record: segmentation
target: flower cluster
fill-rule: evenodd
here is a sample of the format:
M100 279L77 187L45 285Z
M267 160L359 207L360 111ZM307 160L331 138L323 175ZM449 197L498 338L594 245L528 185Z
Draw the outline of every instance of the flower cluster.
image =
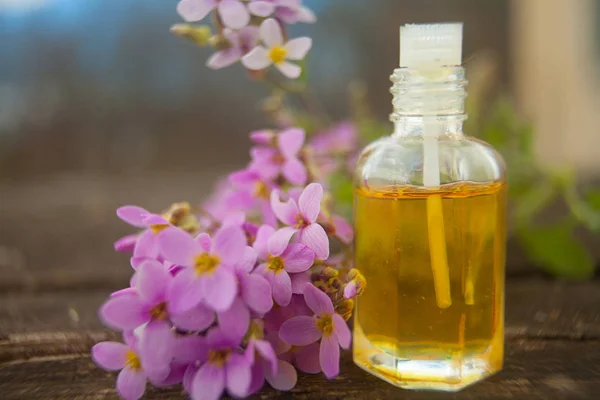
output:
M195 208L186 203L176 203L163 213L156 215L138 206L123 206L116 213L121 219L142 231L115 242L117 251L131 252L132 277L128 288L113 293L99 311L106 326L122 332L125 343L101 342L92 349L93 359L106 370L120 370L116 385L123 398L136 399L143 395L147 380L156 386L181 384L192 399L217 399L226 391L233 397L243 397L259 391L266 382L277 390L290 390L296 383L296 369L308 373L323 373L330 379L339 373L340 348L349 348L351 337L346 321L351 315L355 297L361 293L366 284L359 271L352 268L350 244L353 238L352 229L345 219L333 213L324 197L324 186L311 170L315 170L313 156L328 155L326 135L339 135L335 129L316 137L314 147L306 143L304 130L289 127L279 132L266 130L251 133L250 138L257 145L251 149L251 161L245 169L232 173L203 206Z
M288 78L295 79L301 75L301 67L292 61L303 60L313 44L308 36L286 40L287 25L301 22L306 23L315 22L316 18L311 10L303 6L301 0L181 0L178 4L177 9L181 17L187 22L199 22L212 13L216 32L213 36L206 25L197 26L181 24L174 27L173 32L191 39L199 45L211 45L216 51L207 62L207 66L213 69L220 69L241 61L245 67L260 74L272 65Z

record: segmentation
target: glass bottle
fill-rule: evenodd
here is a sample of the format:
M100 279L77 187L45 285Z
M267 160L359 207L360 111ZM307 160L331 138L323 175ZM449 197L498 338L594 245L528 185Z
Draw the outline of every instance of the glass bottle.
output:
M353 358L356 364L367 371L397 386L405 388L456 391L500 370L503 362L504 318L504 276L506 244L506 188L504 164L498 153L485 142L463 135L465 87L465 71L460 65L461 46L458 46L458 61L446 64L448 47L458 39L438 36L460 27L460 42L462 38L462 24L409 26L421 30L420 37L425 43L418 43L412 50L426 49L426 53L408 56L416 65L396 69L391 77L394 110L390 117L395 125L394 133L367 146L359 158L355 173L355 200L354 208L356 265L367 279L367 289L357 301L354 328ZM437 63L419 63L428 57ZM416 43L405 44L400 40L407 49Z

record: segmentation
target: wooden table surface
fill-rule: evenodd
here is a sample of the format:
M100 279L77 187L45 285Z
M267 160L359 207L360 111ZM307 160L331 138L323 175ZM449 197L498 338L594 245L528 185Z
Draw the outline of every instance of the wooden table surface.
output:
M115 376L96 367L89 357L89 348L98 341L119 338L101 325L97 317L97 309L111 291L125 286L130 272L126 257L113 253L111 246L112 240L129 231L127 227L114 217L114 208L125 203L142 204L152 210L158 210L171 200L199 198L210 189L212 177L200 174L184 177L179 175L132 177L130 181L103 179L92 176L45 181L38 184L17 184L1 187L0 216L0 400L33 399L116 399ZM297 387L287 394L265 389L254 399L402 399L425 400L445 399L486 400L491 399L542 400L600 399L600 280L582 283L558 282L541 277L531 268L518 263L521 258L513 249L509 253L506 310L506 353L504 370L491 378L455 394L405 391L394 387L369 375L353 365L349 352L343 355L341 375L330 382L322 376L300 375ZM147 391L147 399L185 398L178 389L156 390ZM180 198L172 199L174 191Z
M457 394L403 391L369 375L353 365L349 353L343 355L341 375L328 383L323 376L302 375L296 388L291 393L281 393L270 390L261 392L255 399L287 398L310 399L519 399L598 399L600 395L600 282L567 283L529 277L509 279L507 286L507 316L505 368L502 372ZM35 291L30 293L10 292L0 295L0 399L116 399L114 387L115 376L96 367L89 357L89 349L95 342L117 337L112 333L104 329L97 319L96 310L106 297L107 289L88 289L84 290ZM185 398L178 389L150 390L146 396L150 399Z

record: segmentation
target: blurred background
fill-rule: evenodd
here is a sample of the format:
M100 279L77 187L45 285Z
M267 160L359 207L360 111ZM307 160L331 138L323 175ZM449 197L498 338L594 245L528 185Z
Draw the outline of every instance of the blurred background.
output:
M247 133L267 124L256 102L268 94L264 88L248 79L240 65L214 72L203 67L211 49L201 49L168 33L170 25L181 22L175 11L177 0L0 0L0 290L32 290L78 283L83 290L101 280L111 287L125 282L130 273L126 258L113 252L112 242L129 230L113 213L120 204L137 204L157 212L177 200L199 201L207 196L218 176L244 165L248 159ZM549 240L535 243L535 229L517 232L527 239L510 247L509 274L537 273L534 265L563 256L562 266L541 268L557 276L590 277L597 262L600 239L589 231L595 229L591 212L600 209L600 60L600 0L376 0L304 0L319 17L316 25L294 25L292 35L309 35L315 39L309 63L311 86L318 92L325 111L340 120L351 115L349 83L360 79L367 91L365 96L375 118L385 121L391 109L388 79L398 60L398 25L411 22L464 21L464 59L471 68L477 126L493 139L494 132L531 136L531 148L523 150L531 160L512 169L526 175L532 164L543 172L524 181L524 188L544 175L553 188L550 196L545 188L515 193L517 214L520 205L543 215L562 215L574 224ZM571 232L579 239L567 253L554 254ZM585 264L585 272L565 272L569 264Z

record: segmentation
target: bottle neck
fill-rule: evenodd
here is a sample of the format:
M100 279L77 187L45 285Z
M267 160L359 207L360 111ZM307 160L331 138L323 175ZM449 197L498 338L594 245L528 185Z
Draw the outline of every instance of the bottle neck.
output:
M424 69L397 68L391 76L392 85L391 92L393 96L393 112L390 116L390 120L395 124L394 136L457 135L463 135L463 123L467 116L464 110L464 104L467 93L465 89L466 83L464 68L460 67L439 67Z

